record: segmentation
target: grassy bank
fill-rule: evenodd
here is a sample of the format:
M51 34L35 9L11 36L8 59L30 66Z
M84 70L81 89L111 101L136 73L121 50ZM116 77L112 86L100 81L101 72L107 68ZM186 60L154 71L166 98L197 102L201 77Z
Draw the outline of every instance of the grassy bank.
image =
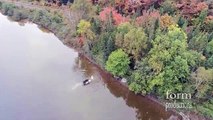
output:
M71 29L72 29L68 24L65 19L60 13L56 11L52 11L44 9L33 9L21 8L9 3L1 2L0 3L0 10L2 13L3 14L9 16L12 20L16 21L27 20L34 23L47 29L54 33L59 39L63 41L65 40L70 42L71 43L70 41L72 41L72 36Z

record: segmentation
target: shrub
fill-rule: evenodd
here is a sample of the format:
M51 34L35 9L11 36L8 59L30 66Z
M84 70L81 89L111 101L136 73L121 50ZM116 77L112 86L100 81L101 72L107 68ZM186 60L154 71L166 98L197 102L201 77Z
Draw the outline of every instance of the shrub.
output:
M27 14L29 13L25 10L16 10L18 9L14 10L13 15L14 16L11 16L12 19L16 21L22 20L23 19L27 19L28 18Z
M14 5L10 4L3 3L2 6L2 13L5 15L12 16L14 11L13 11L15 7Z
M203 114L208 117L213 118L213 99L210 100L202 104L197 106L197 110Z

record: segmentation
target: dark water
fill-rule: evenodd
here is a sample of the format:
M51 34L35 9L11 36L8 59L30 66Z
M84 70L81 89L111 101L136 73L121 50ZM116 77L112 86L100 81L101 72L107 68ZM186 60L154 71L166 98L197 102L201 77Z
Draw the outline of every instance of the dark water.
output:
M164 108L144 98L135 95L124 87L120 86L118 82L114 81L110 76L102 72L84 58L79 56L77 52L65 46L52 34L43 32L34 24L27 24L20 26L19 23L10 21L4 16L0 15L0 120L138 120L136 119L145 120L164 120L170 117L171 113L165 112ZM83 87L81 84L82 80L90 77L94 75L94 79L90 85Z

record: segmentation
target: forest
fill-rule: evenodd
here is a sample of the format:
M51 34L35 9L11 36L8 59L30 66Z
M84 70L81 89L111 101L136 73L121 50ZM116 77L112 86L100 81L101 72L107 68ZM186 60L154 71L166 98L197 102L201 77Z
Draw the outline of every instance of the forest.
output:
M75 0L74 3L68 3L70 10L74 12L77 11L81 16L81 18L76 26L76 32L71 34L77 39L71 41L87 55L103 68L116 77L122 77L127 79L129 89L137 94L158 96L156 97L160 100L166 100L165 96L167 91L171 93L192 93L192 98L190 101L194 107L190 110L213 119L213 0L86 0ZM70 34L62 29L70 30L62 21L57 13L53 16L47 13L49 17L41 18L41 12L37 11L30 11L34 14L29 18L35 21L39 19L43 20L44 24L63 31L62 34ZM8 6L4 5L1 2L0 7L6 14L10 14ZM21 11L20 14L24 15ZM48 20L50 22L44 22Z
M73 10L82 10L82 18L77 26L76 36L80 47L100 65L115 76L127 78L129 89L137 94L158 96L158 99L165 100L165 95L167 91L174 93L191 93L193 98L189 101L193 104L193 111L200 113L208 117L213 118L213 1L209 0L125 0L95 0L89 1L79 0L74 2L71 8Z

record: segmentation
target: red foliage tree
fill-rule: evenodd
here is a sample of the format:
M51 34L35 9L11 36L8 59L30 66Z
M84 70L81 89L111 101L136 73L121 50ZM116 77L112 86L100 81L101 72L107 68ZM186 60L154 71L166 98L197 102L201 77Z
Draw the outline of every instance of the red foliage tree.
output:
M139 25L145 24L143 25L148 24L150 23L147 23L153 20L159 19L160 18L160 14L159 11L154 11L150 12L148 11L144 11L142 16L136 18L136 24Z
M182 14L188 18L191 18L197 15L199 15L197 14L203 10L208 9L208 5L206 3L199 0L180 0L178 4L177 3L177 7L180 11L181 9Z
M116 0L116 6L117 10L120 9L122 9L118 11L123 11L124 14L130 15L136 13L137 10L138 12L138 10L142 12L142 10L148 10L150 7L151 6L155 4L159 4L158 5L163 1L161 0Z
M117 13L115 9L111 7L106 7L108 8L104 8L104 10L100 12L99 17L101 21L105 21L109 19L108 18L111 14L114 21L114 24L117 25L121 24L119 23L127 22L128 20L128 18L127 17L123 17L121 14Z

